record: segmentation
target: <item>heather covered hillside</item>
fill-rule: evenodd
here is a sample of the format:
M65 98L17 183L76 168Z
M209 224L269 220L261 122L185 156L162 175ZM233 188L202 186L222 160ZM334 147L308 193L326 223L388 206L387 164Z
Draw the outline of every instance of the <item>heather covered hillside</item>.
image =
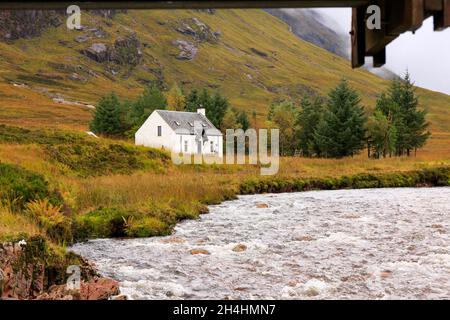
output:
M105 92L114 91L121 97L136 97L148 83L154 82L167 89L175 83L187 91L196 86L218 90L230 99L233 106L249 113L256 112L258 126L264 126L270 103L275 99L290 98L297 100L304 96L324 95L344 77L348 79L351 86L359 91L367 108L373 108L376 96L388 86L386 81L364 70L352 70L347 60L298 38L284 22L262 10L187 10L183 11L123 11L82 12L82 30L70 31L65 26L64 15L57 13L2 14L0 18L5 23L0 31L0 97L0 114L2 123L38 126L53 126L75 129L85 129L91 117L91 108ZM429 118L434 132L449 132L450 98L443 94L418 89L422 105L429 109ZM35 28L25 28L26 22L35 21Z

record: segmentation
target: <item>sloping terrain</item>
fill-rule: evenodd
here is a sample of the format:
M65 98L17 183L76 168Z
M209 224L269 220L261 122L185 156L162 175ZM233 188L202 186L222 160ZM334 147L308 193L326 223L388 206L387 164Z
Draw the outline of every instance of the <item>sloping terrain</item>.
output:
M373 108L377 94L386 89L388 82L364 70L352 70L347 60L296 37L284 22L262 10L187 10L183 11L130 11L113 14L82 13L82 30L69 31L65 26L63 15L58 23L44 24L38 35L24 31L9 39L4 37L0 45L0 121L4 123L33 126L53 126L77 129L86 129L92 108L101 95L113 90L122 97L133 97L140 93L145 85L152 80L168 88L175 83L187 90L194 87L206 87L219 90L228 97L233 105L248 112L257 111L258 126L263 125L269 105L273 99L287 96L297 99L305 95L325 95L343 76L361 93L365 106ZM423 106L428 108L433 131L450 132L450 96L420 89Z
M312 43L319 47L323 48L344 58L348 58L350 53L349 43L346 42L351 38L339 30L333 29L332 30L331 23L327 24L324 17L322 17L318 11L314 9L266 9L267 12L287 23L291 27L291 31L301 39Z

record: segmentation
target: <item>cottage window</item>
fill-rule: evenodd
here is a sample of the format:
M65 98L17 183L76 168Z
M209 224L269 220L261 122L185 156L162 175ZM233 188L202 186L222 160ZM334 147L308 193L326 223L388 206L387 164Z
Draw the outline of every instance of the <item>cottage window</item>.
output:
M188 151L188 141L184 141L184 152L187 153Z
M212 140L210 143L210 149L211 151L209 152L214 153L214 143Z
M162 128L163 127L159 126L157 128L157 133L158 137L161 137L162 135Z

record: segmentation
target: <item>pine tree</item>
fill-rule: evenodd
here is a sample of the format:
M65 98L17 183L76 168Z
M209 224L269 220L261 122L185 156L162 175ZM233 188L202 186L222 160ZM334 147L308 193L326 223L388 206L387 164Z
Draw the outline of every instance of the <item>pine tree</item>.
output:
M308 98L304 98L301 102L301 108L298 114L297 120L296 124L298 128L297 131L297 144L301 151L306 156L320 155L320 149L316 144L314 140L314 133L317 127L322 115L323 109L322 103L320 99L315 99L312 103Z
M133 112L132 116L141 119L142 117L146 118L155 110L163 110L167 108L167 101L164 95L157 86L148 86L144 91L139 97L133 104L132 108Z
M429 125L426 120L426 110L419 110L419 100L415 93L415 89L408 72L402 80L394 80L392 83L387 95L383 94L378 100L377 105L377 110L379 110L387 117L391 117L397 131L397 135L395 153L398 157L405 154L409 156L411 151L423 147L430 135L427 129Z
M415 94L415 89L410 77L409 72L406 72L405 76L401 82L401 89L400 93L401 99L399 103L401 115L406 128L406 132L404 138L403 147L409 157L411 150L416 150L424 145L430 134L426 130L429 124L426 121L426 110L418 110L419 102L418 98Z
M198 108L199 110L201 104L199 94L197 89L192 89L186 98L186 111L191 112L196 112Z
M213 97L210 98L210 101L207 102L206 109L206 115L215 126L219 128L222 126L222 121L228 108L229 108L229 103L226 97L221 96L220 93L216 92Z
M124 129L123 122L123 109L121 104L115 92L110 94L101 98L99 102L96 107L93 119L90 124L90 129L94 132L98 134L102 134L110 136L118 135L122 133Z
M152 85L144 89L146 90L133 102L131 101L125 101L124 103L126 111L126 117L125 121L127 127L126 136L133 137L135 133L143 124L154 110L163 110L167 108L167 101L164 95L161 91L158 86Z
M323 116L314 133L314 142L318 147L322 155L328 157L340 158L357 154L364 146L365 142L365 128L366 118L363 107L360 104L360 98L356 91L350 88L346 80L342 80L338 86L329 93L329 99L326 110L324 111Z
M241 111L237 113L237 121L242 129L245 131L250 127L250 123L249 119L247 115L244 111Z
M369 119L367 125L369 156L376 158L385 157L395 151L396 142L397 136L397 129L390 119L384 115L381 111L377 110L373 114Z

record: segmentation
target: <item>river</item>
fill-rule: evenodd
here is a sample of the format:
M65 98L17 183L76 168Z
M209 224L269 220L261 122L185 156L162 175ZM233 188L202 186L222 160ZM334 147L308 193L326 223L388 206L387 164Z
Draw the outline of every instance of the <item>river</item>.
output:
M406 188L402 189L387 189L320 191L297 193L242 196L236 200L210 207L210 212L199 219L179 223L173 236L119 240L101 239L75 245L72 250L94 262L101 274L120 281L122 293L133 299L450 299L450 188ZM191 254L196 249L205 254Z

